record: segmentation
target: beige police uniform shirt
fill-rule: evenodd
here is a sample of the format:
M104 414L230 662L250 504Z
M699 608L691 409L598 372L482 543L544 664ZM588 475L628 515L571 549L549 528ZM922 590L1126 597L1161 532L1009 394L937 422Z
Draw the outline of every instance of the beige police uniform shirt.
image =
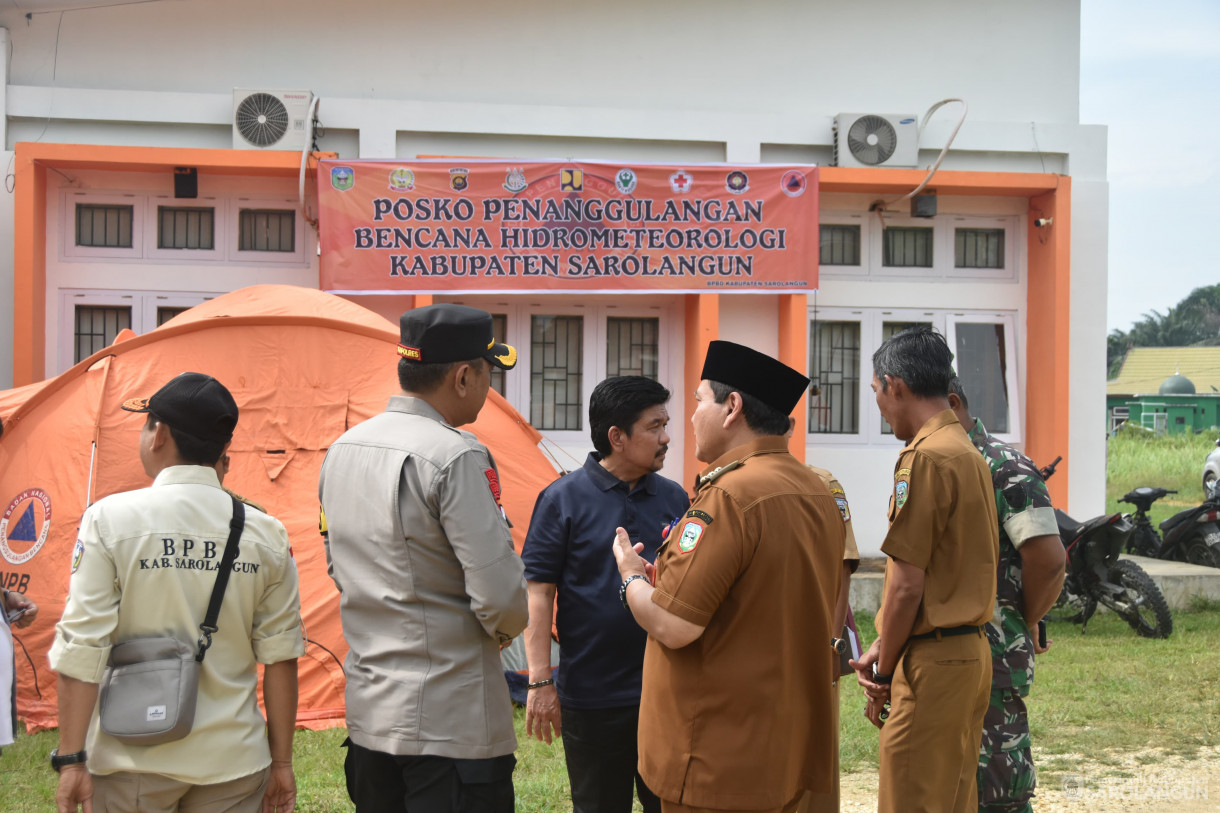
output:
M998 523L990 470L951 410L946 409L928 420L900 454L894 470L894 487L889 506L889 529L881 549L886 555L925 570L924 592L911 633L915 635L963 625L983 625L992 618L996 591L995 575L998 559ZM875 619L879 630L885 609L884 602Z
M699 639L680 649L669 649L650 636L646 645L639 727L639 770L648 786L663 799L692 806L738 809L777 808L793 800L800 790L831 788L832 704L837 701L832 684L831 622L843 557L844 522L826 484L789 453L783 437L763 437L731 450L704 470L694 503L671 531L658 554L653 603L705 629Z
M112 495L91 506L82 517L66 605L48 658L56 672L90 683L100 683L112 645L133 638L171 636L191 645L197 640L227 540L233 512L231 499L222 489L214 469L198 466L172 466L160 472L150 488ZM124 771L154 773L192 784L212 784L236 779L267 768L271 762L264 720L256 702L257 663L271 664L304 655L297 574L285 528L279 521L247 505L244 531L217 621L218 630L202 664L194 724L187 738L153 747L127 746L102 732L95 711L87 734L88 768L99 776Z

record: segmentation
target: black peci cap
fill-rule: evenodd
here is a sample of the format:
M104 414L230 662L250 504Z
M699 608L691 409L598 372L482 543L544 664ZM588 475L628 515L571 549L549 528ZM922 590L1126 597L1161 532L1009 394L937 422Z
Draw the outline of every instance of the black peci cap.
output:
M477 308L447 303L417 308L403 313L400 319L400 339L398 354L403 358L422 363L442 363L466 361L482 357L500 369L510 370L516 365L517 353L513 347L496 341L493 334L493 320L491 314Z
M810 384L809 378L775 359L751 348L728 341L717 340L710 342L701 375L701 379L719 382L756 398L786 415L791 413Z
M238 420L238 406L227 388L213 377L201 373L184 372L171 380L149 398L127 400L120 406L126 411L152 414L171 427L201 440L224 444L230 442Z

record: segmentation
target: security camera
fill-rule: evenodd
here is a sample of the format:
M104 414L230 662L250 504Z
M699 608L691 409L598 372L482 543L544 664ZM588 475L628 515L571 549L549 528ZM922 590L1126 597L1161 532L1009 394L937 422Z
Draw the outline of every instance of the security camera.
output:
M1053 222L1053 218L1039 218L1034 221L1035 227L1039 228L1043 228L1051 226Z

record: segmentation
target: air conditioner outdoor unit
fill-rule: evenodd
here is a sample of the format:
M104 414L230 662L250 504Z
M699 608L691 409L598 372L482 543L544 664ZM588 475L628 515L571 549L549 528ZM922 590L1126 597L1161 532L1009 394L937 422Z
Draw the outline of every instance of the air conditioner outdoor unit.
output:
M842 167L915 167L918 162L918 116L914 114L849 114L841 113L834 118L834 141L833 164Z
M233 148L238 149L289 150L300 151L306 147L309 109L313 98L312 92L297 90L256 90L235 88L233 92Z

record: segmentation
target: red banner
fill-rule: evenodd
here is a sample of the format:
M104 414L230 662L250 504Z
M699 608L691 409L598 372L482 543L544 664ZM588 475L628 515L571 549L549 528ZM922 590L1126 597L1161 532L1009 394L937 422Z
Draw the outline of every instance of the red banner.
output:
M398 161L321 161L318 172L322 289L336 293L491 292L770 292L813 289L817 285L818 237L817 170L816 166L611 164L588 162L533 162L445 159Z

